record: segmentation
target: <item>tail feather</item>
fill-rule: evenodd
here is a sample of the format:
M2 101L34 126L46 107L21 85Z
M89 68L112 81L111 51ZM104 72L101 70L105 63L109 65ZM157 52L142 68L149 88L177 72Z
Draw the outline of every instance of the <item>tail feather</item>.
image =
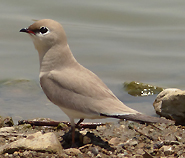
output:
M102 116L115 118L120 119L124 119L137 122L142 123L169 123L173 124L175 123L174 121L161 118L149 116L139 113L134 114L118 115L112 115L102 114L103 113L99 114Z

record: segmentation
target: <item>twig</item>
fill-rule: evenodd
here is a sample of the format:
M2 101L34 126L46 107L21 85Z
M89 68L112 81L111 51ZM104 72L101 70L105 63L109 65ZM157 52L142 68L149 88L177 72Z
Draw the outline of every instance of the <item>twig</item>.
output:
M135 128L134 126L134 130L140 134L144 136L153 141L156 139L151 136L149 136L141 131L137 130L136 126Z
M63 122L57 121L32 121L24 120L20 120L19 122L18 120L18 125L25 124L31 124L33 126L52 126L56 127L61 123L62 123L70 127L72 125L68 122L64 121ZM98 126L102 125L106 125L103 123L80 123L80 125L78 125L82 128L89 128L94 129Z
M33 126L53 126L57 127L59 123L63 123L67 125L70 124L68 122L64 122L54 121L32 121L24 120L20 120L19 122L18 120L18 125L25 124L31 124Z

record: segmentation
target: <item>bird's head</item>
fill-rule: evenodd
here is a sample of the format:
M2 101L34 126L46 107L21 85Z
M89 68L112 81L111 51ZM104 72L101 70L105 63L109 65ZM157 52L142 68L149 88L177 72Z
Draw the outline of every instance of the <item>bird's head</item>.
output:
M24 32L29 34L31 38L32 39L36 49L38 50L39 54L41 53L45 53L52 47L57 45L58 44L63 45L67 45L67 40L65 32L61 24L53 20L49 19L44 19L37 21L31 25L27 28L24 28L20 30L20 32Z

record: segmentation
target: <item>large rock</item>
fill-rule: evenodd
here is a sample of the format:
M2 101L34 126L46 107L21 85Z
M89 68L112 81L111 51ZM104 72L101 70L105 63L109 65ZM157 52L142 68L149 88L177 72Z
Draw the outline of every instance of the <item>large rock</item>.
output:
M167 117L166 118L175 120L177 124L180 124L185 125L185 91L183 91L179 89L169 88L171 89L166 89L159 93L153 104L154 107L157 114L163 117Z
M28 150L40 151L44 152L55 153L60 153L62 149L62 147L60 143L55 134L51 132L43 134L40 132L36 132L38 133L30 134L25 138L20 139L9 144L6 144L0 147L0 154L7 153L14 153L14 151L17 151L21 149Z

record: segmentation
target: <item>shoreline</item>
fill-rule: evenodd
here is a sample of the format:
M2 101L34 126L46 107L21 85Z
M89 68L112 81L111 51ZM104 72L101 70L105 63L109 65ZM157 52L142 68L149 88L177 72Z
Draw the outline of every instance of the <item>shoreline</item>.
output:
M79 157L114 157L147 157L166 157L164 156L173 157L185 156L184 147L185 149L185 133L184 131L185 127L180 125L160 124L141 124L130 121L120 121L117 123L106 123L96 127L95 129L86 128L76 129L76 137L75 139L77 147L75 148L71 148L71 136L70 127L64 124L57 127L45 126L31 126L30 124L16 125L9 127L4 127L0 128L0 157L14 157L18 158L31 157L46 157L50 158L59 157L72 157L70 156ZM32 147L30 146L28 147L23 143L16 146L11 146L11 145L21 141L26 142L30 136L37 138L35 135L39 134L38 139L49 134L53 135L52 141L51 140L44 144L52 142L56 139L54 146L58 148L50 150L47 148L39 149L34 146L35 139L31 140ZM42 145L41 141L37 143ZM44 138L45 142L48 138ZM60 142L57 146L56 142Z

